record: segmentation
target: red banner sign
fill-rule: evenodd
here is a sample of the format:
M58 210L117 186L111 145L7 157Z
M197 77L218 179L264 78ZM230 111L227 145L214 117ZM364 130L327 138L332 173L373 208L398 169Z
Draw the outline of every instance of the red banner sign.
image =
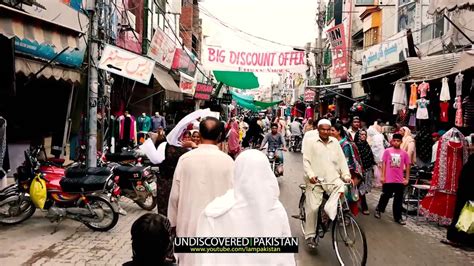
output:
M182 49L177 48L174 57L173 61L172 68L178 70L183 73L191 77L194 77L196 72L196 59L194 55L190 52ZM194 58L191 60L190 56Z
M304 101L307 102L313 102L315 98L316 94L316 92L314 90L310 89L305 89L304 94Z
M194 98L200 100L210 100L210 99L213 89L212 85L202 84L203 83L198 83L195 90Z
M193 95L193 89L194 82L186 79L183 77L181 77L180 82L180 88L182 93L190 94Z
M336 78L337 79L346 80L348 71L347 66L347 51L345 37L344 24L339 24L332 28L327 31L327 35L329 39L331 44L332 54L332 79Z

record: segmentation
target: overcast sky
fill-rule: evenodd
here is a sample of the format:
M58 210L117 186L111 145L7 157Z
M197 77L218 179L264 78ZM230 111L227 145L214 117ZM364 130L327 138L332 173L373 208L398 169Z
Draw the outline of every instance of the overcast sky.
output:
M317 29L315 21L317 6L317 0L203 0L199 5L207 10L213 15L223 22L248 33L291 46L304 47L307 42L313 42L317 35L316 31ZM224 48L229 48L249 50L265 50L269 51L284 50L293 50L288 46L283 46L260 40L229 29L223 26L217 21L209 17L202 12L200 16L203 20L203 35L207 35L204 42L210 45L218 45ZM260 84L267 84L270 80L269 75L259 75Z

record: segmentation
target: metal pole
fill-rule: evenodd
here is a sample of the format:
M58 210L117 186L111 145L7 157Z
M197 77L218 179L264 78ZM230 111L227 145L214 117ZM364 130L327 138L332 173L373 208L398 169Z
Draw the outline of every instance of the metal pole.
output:
M89 66L89 82L88 86L89 96L89 108L88 112L89 122L88 138L87 161L87 167L96 167L97 159L97 114L98 92L98 71L97 67L98 63L98 29L99 25L98 21L99 17L99 12L100 0L95 1L95 11L91 13L91 32L89 42L89 55L91 63Z

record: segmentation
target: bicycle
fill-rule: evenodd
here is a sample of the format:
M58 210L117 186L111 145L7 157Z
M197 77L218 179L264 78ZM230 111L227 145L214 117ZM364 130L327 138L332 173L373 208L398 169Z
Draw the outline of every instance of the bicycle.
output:
M320 206L318 212L318 220L316 224L316 230L315 243L318 244L320 240L329 230L332 222L332 240L337 259L341 265L365 265L367 261L367 240L364 232L351 213L345 195L341 196L338 201L338 209L336 217L334 221L331 221L328 215L323 210L329 196L324 191L323 201ZM299 216L293 216L293 217L301 220L301 228L304 236L305 234L305 225L306 221L305 206L306 195L305 194L307 186L306 184L301 184L300 187L302 193L299 202ZM360 245L360 250L356 249L358 244ZM319 182L319 186L324 185ZM324 184L328 186L333 184Z

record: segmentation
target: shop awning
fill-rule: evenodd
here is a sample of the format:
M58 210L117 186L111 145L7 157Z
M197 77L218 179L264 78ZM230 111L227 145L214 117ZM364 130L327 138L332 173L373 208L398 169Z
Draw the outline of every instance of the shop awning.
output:
M230 91L234 100L235 100L237 104L243 107L252 111L258 111L278 104L282 102L282 100L277 101L273 102L269 102L255 101L253 96L249 95L247 95L239 94L233 91Z
M39 76L42 76L46 78L50 78L52 77L58 80L62 80L76 82L80 82L81 74L78 70L73 69L69 69L53 65L49 65L39 73ZM46 65L46 61L45 63L39 61L27 59L26 58L16 57L15 60L15 68L16 72L20 72L27 76L30 75L35 74L42 68Z
M474 0L431 0L430 2L430 6L428 10L429 15L430 14L439 13L443 13L445 9L446 10L451 11L458 9L463 9L474 10Z
M165 90L177 93L182 93L181 90L176 83L170 74L165 70L157 66L156 65L153 71L153 75L154 77L158 82Z
M265 109L269 107L273 107L272 106L280 104L283 101L281 100L272 102L267 102L255 101L253 102L255 106Z
M450 74L453 68L458 62L461 56L461 53L449 53L451 54L446 54L430 56L420 58L416 57L412 57L407 59L409 71L410 80L430 80L439 78Z
M460 72L474 67L474 51L470 50L472 51L467 51L462 53L459 60L455 66L453 68L451 72L452 74Z
M223 83L228 86L241 89L251 89L258 88L259 86L258 78L251 72L246 72L226 71L213 71L215 77L218 81Z

